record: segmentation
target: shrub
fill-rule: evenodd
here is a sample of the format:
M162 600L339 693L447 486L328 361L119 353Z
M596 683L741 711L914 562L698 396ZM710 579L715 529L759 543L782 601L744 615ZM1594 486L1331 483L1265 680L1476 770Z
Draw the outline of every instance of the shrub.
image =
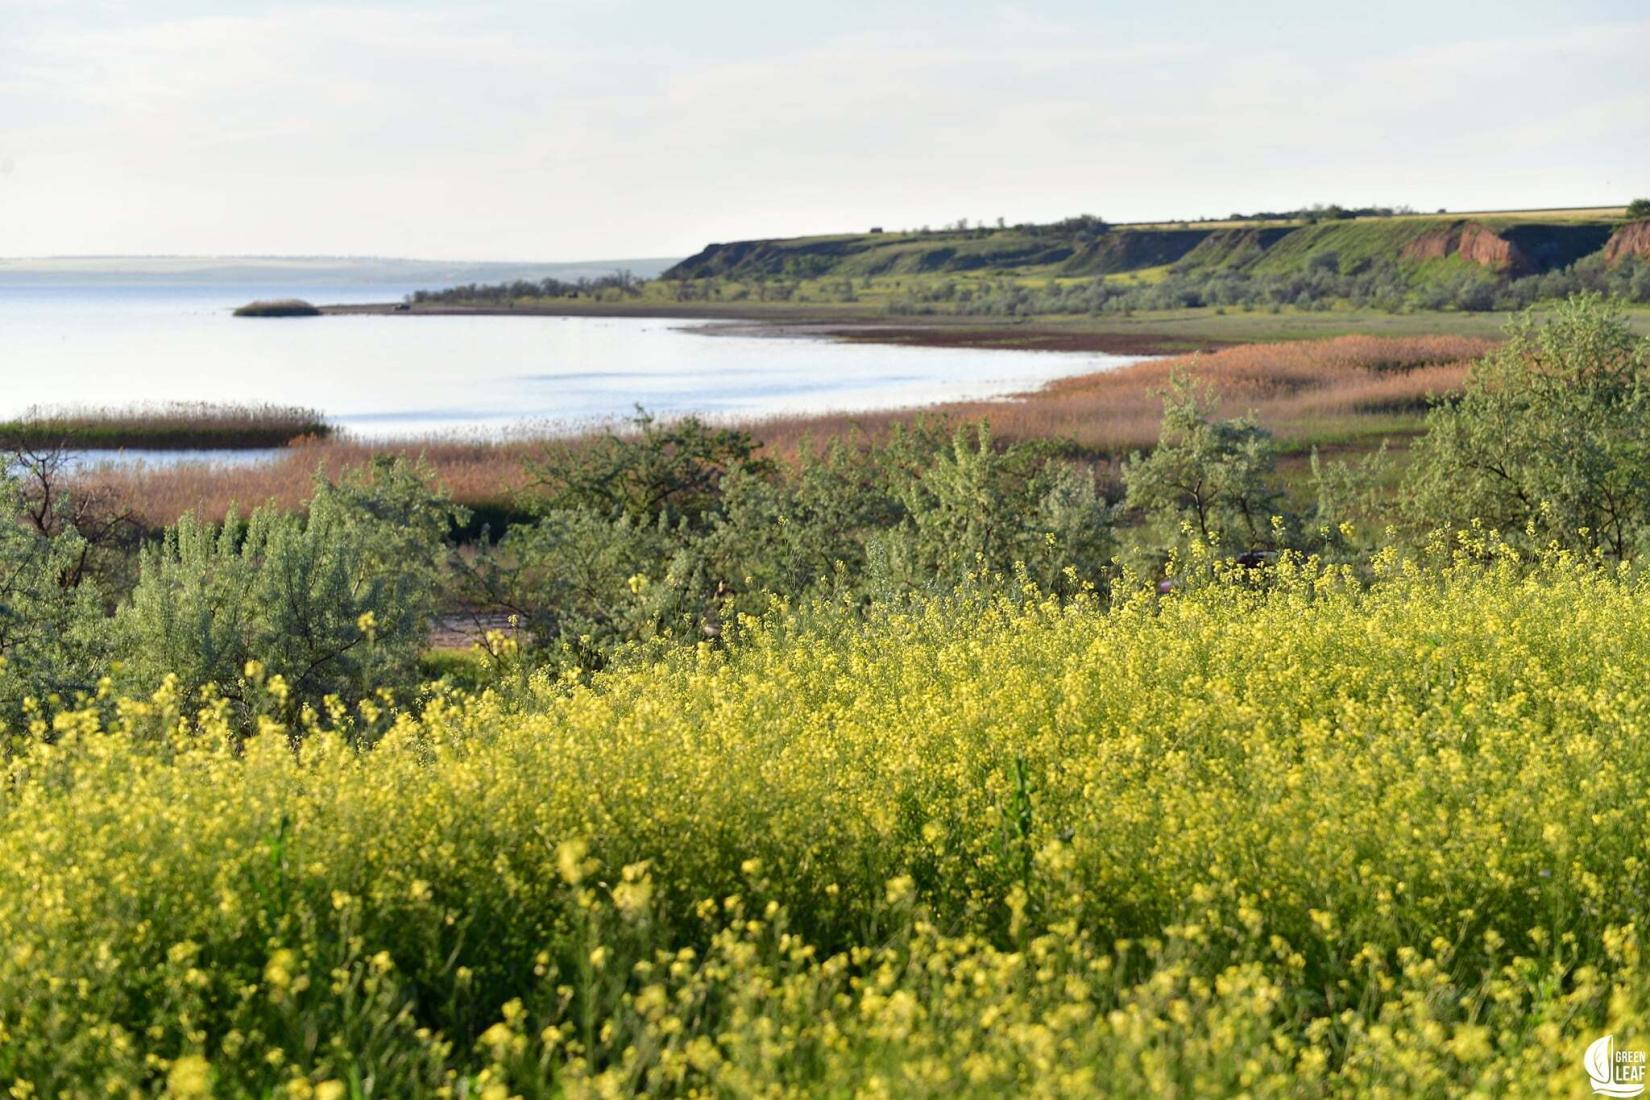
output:
M22 489L8 472L0 472L0 725L13 739L26 732L40 733L54 699L71 704L76 697L93 695L106 664L103 594L97 583L85 573L90 546L73 524L60 524L48 501L37 525L27 520Z
M794 603L827 594L854 604L907 598L915 592L948 591L971 577L1000 577L1019 572L1053 592L1103 585L1112 550L1111 511L1088 471L1058 462L1047 444L997 445L982 423L951 431L930 422L894 429L880 445L840 439L818 454L804 448L794 465L781 466L759 456L743 433L715 433L695 421L661 429L643 417L636 436L611 436L587 448L561 447L540 466L539 523L512 530L498 546L481 551L463 575L468 604L515 613L547 657L581 669L599 668L621 647L659 637L714 640L737 615L763 613L774 599Z
M659 524L640 524L625 516L610 518L587 509L557 509L531 524L513 526L496 547L482 548L460 574L460 592L469 606L510 612L530 637L542 661L585 669L601 668L613 650L651 634L649 611L641 598L649 571L657 573L677 542L672 532Z
M1148 454L1135 453L1123 466L1122 477L1126 492L1124 505L1156 527L1159 551L1168 551L1180 544L1182 531L1188 531L1203 545L1220 554L1276 547L1277 536L1272 517L1281 515L1283 495L1275 475L1275 450L1270 434L1249 418L1214 421L1219 404L1208 391L1182 375L1173 377L1163 399L1163 419L1159 444Z
M610 433L597 439L549 445L530 469L534 476L533 501L543 509L587 508L603 516L647 523L659 521L699 528L718 510L723 477L734 471L763 472L772 466L756 456L757 442L746 432L730 429L714 429L693 416L664 424L640 410L629 434Z
M871 537L866 585L871 594L887 599L901 591L949 591L972 577L1009 574L1019 568L1051 590L1062 585L1067 567L1093 585L1101 582L1100 572L1111 562L1110 509L1096 491L1092 476L1048 460L1038 447L1024 445L997 450L984 424L959 429L950 441L894 487L905 514L901 523Z
M334 482L319 480L306 517L261 507L243 524L233 517L216 529L187 517L142 555L137 586L112 625L123 681L134 690L152 691L171 675L186 698L211 685L231 700L246 706L264 674L281 678L290 708L324 706L329 695L356 701L379 689L408 688L435 609L446 551L442 540L456 512L445 497L430 490L422 473L402 460L383 459Z
M1412 519L1422 528L1459 527L1473 520L1535 542L1601 549L1619 559L1642 553L1650 519L1650 341L1636 336L1619 312L1595 295L1572 298L1546 322L1529 313L1509 327L1507 343L1482 358L1469 372L1463 394L1429 413L1426 436L1416 445L1406 494Z

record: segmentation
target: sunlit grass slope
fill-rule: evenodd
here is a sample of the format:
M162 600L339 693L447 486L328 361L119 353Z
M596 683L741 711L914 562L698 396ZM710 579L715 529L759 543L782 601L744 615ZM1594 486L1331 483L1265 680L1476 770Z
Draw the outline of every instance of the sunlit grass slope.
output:
M821 613L748 630L728 653L693 647L580 688L543 685L508 698L437 695L420 717L354 716L356 738L312 730L298 752L272 727L235 750L215 710L185 720L169 697L57 720L50 741L15 753L0 806L0 1077L36 1095L117 1095L169 1085L177 1094L416 1095L1007 1095L1588 1095L1581 1052L1607 1030L1624 1046L1644 1039L1650 976L1641 958L1650 819L1650 587L1582 565L1410 567L1382 558L1374 588L1286 564L1281 576L1100 605L951 599L866 624Z

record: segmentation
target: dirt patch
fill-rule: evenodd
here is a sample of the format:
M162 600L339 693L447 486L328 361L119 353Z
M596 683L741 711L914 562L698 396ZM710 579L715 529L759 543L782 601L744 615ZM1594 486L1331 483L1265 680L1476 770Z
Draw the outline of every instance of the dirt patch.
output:
M1614 264L1631 255L1650 262L1650 219L1629 222L1617 229L1604 246L1604 256L1607 263Z
M498 612L468 611L456 611L438 616L432 624L427 646L432 649L465 650L482 641L488 633L496 632L519 641L525 640L525 633L509 614Z
M892 324L852 318L828 319L810 311L718 305L713 311L702 307L674 308L653 303L584 305L565 303L512 307L497 307L421 305L408 312L389 303L332 304L321 308L328 315L397 314L407 316L593 316L655 318L699 321L692 330L706 334L783 338L812 337L863 343L915 346L1103 353L1121 355L1176 354L1234 346L1246 341L1167 333L1071 331L1062 327L1031 324L976 325L945 322Z
M1535 270L1535 266L1517 246L1479 223L1458 221L1444 228L1428 231L1404 246L1401 255L1404 260L1423 261L1455 257L1494 271L1516 275L1528 274Z

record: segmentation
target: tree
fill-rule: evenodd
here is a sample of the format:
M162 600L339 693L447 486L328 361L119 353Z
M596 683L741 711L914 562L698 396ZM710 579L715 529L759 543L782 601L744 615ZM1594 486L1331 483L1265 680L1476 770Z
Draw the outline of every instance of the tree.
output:
M1626 208L1626 217L1631 220L1650 218L1650 198L1639 198L1630 202Z
M1283 495L1275 477L1275 448L1270 434L1249 417L1215 421L1218 403L1213 394L1181 374L1174 376L1164 397L1164 411L1159 443L1149 454L1134 453L1122 466L1126 508L1146 516L1172 546L1184 527L1217 553L1273 548L1275 539L1273 517L1280 514Z
M63 587L73 588L91 578L110 591L122 591L130 586L129 570L143 532L129 510L108 486L76 484L70 489L71 452L64 446L36 446L21 436L0 447L0 460L13 493L12 500L19 508L21 522L49 541L72 532L76 539L76 555L64 561Z
M1497 529L1509 540L1529 539L1604 552L1619 559L1642 553L1650 530L1650 341L1634 335L1621 313L1596 294L1569 298L1545 324L1529 311L1510 324L1507 342L1471 367L1462 395L1429 413L1426 436L1417 444L1407 484L1412 519L1424 527L1460 527L1476 519Z
M35 524L26 489L7 472L0 472L0 726L17 733L36 706L49 710L56 696L69 703L76 695L92 693L106 665L103 606L99 586L84 573L88 544L72 525Z

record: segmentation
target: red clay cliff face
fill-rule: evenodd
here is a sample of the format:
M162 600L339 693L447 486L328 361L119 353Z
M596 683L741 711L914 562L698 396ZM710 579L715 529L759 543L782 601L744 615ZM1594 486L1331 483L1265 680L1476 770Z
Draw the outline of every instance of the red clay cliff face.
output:
M1608 240L1603 251L1606 263L1613 264L1631 255L1650 262L1650 219L1646 219L1627 223L1616 230Z
M1422 261L1456 256L1471 263L1502 273L1520 275L1534 272L1535 266L1521 249L1481 224L1459 220L1446 228L1429 231L1403 247L1402 256L1405 260Z

